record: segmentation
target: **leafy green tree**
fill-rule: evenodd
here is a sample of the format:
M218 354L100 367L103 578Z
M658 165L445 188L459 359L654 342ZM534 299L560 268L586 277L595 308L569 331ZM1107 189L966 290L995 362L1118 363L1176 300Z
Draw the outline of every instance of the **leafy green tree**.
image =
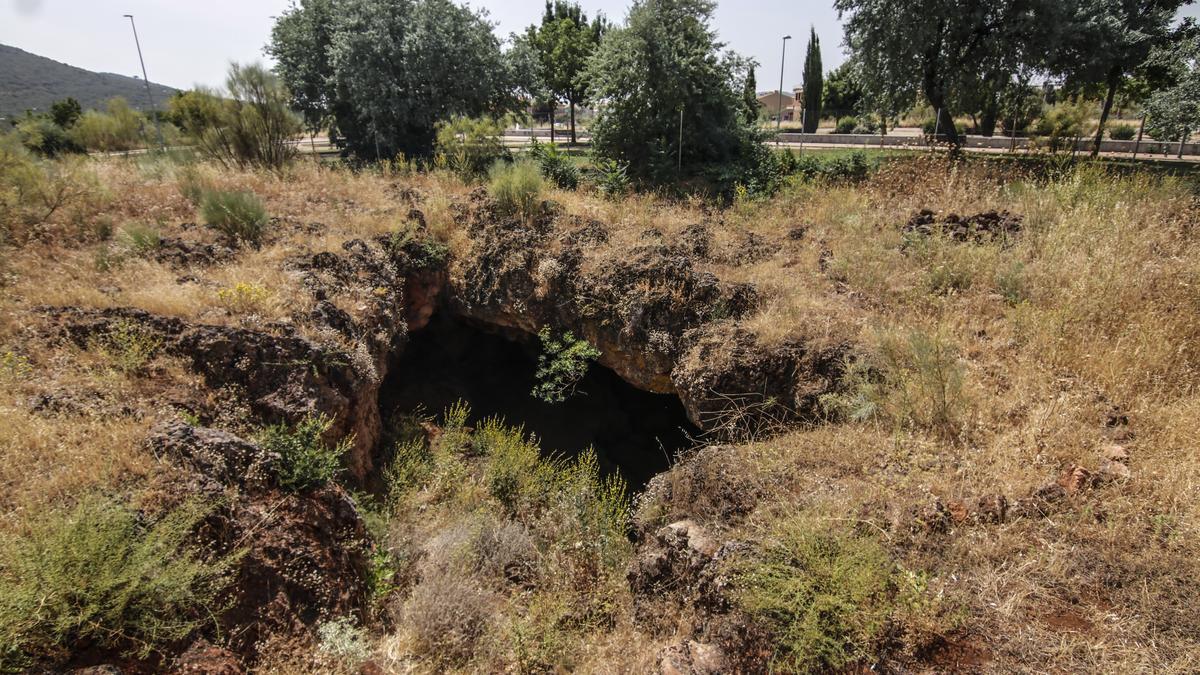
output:
M549 91L556 99L566 101L570 110L571 144L576 143L576 106L586 101L589 83L586 67L607 28L607 22L599 15L591 23L579 5L565 0L547 0L541 25L527 28L528 41L535 48L542 65L542 75ZM551 120L553 129L553 106L551 106Z
M82 114L82 108L78 101L72 97L67 98L54 102L50 108L50 117L61 129L68 130L76 123Z
M735 181L751 181L749 176L762 162L761 138L745 119L742 87L751 63L725 50L710 26L715 4L712 0L635 0L624 27L608 32L589 67L593 99L602 103L592 130L593 145L599 157L626 167L630 178L643 183L664 183L681 177L706 175L728 188Z
M1193 34L1171 47L1159 50L1150 57L1153 64L1163 68L1169 73L1173 82L1170 86L1159 89L1152 94L1146 104L1147 127L1156 138L1180 139L1181 143L1185 142L1192 132L1200 128L1200 35Z
M814 133L818 129L821 117L823 93L823 72L819 38L815 32L815 28L812 28L804 64L803 81L804 109L805 113L803 129L804 133Z
M847 43L857 64L859 79L872 108L882 103L898 108L914 103L919 96L938 112L939 135L954 144L961 143L951 114L962 106L966 95L983 74L999 71L1011 55L1030 55L1049 48L1060 29L1061 3L1054 0L835 0L834 5L844 22Z
M333 35L333 18L335 14L335 0L292 0L291 6L277 19L272 31L272 38L265 51L276 60L275 72L291 93L293 107L303 115L305 127L311 137L328 124L331 112L329 79L332 71L329 61L329 51Z
M552 111L555 106L554 95L547 82L544 66L537 48L532 41L534 37L529 29L524 33L510 35L511 48L503 55L512 79L512 85L517 96L529 103L536 109L547 109ZM552 139L554 133L552 128Z
M1103 84L1104 96L1098 128L1093 143L1093 156L1098 154L1105 129L1117 92L1129 76L1133 75L1155 49L1165 47L1180 36L1176 31L1175 17L1181 7L1193 0L1071 0L1060 4L1068 10L1061 24L1070 28L1062 33L1048 65L1049 71L1065 76L1072 87L1078 91L1093 83Z
M437 122L459 115L476 116L511 106L512 82L497 39L484 15L447 0L346 0L339 4L330 50L332 73L332 110L342 146L356 156L379 159L398 155L429 156L433 149Z
M848 61L826 75L823 88L823 112L835 117L855 114L860 111L860 106L863 99L863 91L857 79L852 61Z

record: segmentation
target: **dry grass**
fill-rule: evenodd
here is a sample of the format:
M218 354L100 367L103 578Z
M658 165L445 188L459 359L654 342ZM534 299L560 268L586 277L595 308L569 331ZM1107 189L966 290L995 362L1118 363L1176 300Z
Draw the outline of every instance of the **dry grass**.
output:
M767 344L792 339L854 343L856 360L887 376L853 392L872 405L858 420L825 425L728 450L726 472L759 496L744 521L708 523L730 537L755 539L790 512L867 525L906 567L928 572L933 587L963 608L953 638L986 649L988 670L1007 671L1048 662L1065 671L1185 672L1200 659L1200 625L1194 612L1200 543L1200 461L1195 454L1200 422L1200 209L1185 183L1142 175L1117 178L1086 167L1052 180L1033 180L978 164L954 165L924 157L891 166L862 185L795 185L773 199L716 212L704 204L635 195L617 204L583 193L548 192L570 214L602 220L610 230L609 242L586 250L585 271L648 244L674 242L690 225L706 224L715 254L695 264L726 281L754 283L763 299L759 312L741 322ZM44 226L57 235L2 252L7 283L0 285L0 356L14 353L22 365L0 370L0 480L6 521L14 521L31 505L67 500L89 488L138 482L156 470L139 443L155 415L120 415L113 401L153 412L155 395L172 386L192 386L180 368L164 361L149 375L117 373L96 354L46 342L32 331L38 305L131 306L205 322L255 326L270 321L304 322L312 300L283 263L300 252L337 251L348 238L375 236L409 226L409 209L420 208L431 234L461 255L470 242L454 208L472 188L453 176L334 170L300 162L286 174L218 172L202 165L192 170L214 188L254 190L274 218L261 251L243 251L231 263L179 271L143 255L108 263L97 230L153 222L163 236L213 243L215 234L194 226L196 208L181 194L179 166L106 161L89 166L98 187ZM1132 477L1083 496L1052 517L957 528L947 535L908 534L891 529L898 512L926 504L991 494L1021 497L1044 485L1071 463L1097 469L1103 448L1115 442L1129 450ZM1023 217L1022 233L1011 242L963 243L942 237L907 242L901 227L923 207L948 215L1004 209ZM618 592L615 625L570 653L576 670L605 672L613 663L644 671L659 645L637 631ZM404 536L420 542L459 524L482 494L466 485L454 502L431 501ZM524 619L487 630L505 636L554 620L561 607L514 604L511 589L487 598L502 616ZM419 640L400 632L376 644L377 662L396 672L436 667L420 657ZM55 391L90 392L95 403L82 415L35 414L29 399ZM929 384L951 370L962 375L948 415L929 415ZM935 336L952 368L930 372L914 354L912 335ZM495 644L481 644L481 664L511 664L513 655ZM231 302L220 291L240 286L264 289L245 302ZM748 232L764 241L766 254L741 260ZM685 514L700 507L688 502L669 511ZM1128 417L1129 426L1108 424L1114 414Z

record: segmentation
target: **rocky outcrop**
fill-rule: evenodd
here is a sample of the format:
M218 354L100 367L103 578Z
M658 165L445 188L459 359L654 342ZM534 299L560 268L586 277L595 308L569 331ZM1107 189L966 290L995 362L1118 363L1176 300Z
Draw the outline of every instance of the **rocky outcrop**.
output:
M530 222L496 217L485 197L476 196L470 231L472 242L469 254L457 262L451 276L450 301L453 312L480 322L530 336L547 326L583 337L602 352L599 362L641 390L679 395L692 421L703 428L760 423L765 419L788 421L812 415L816 397L830 389L841 359L842 347L816 350L799 343L760 345L749 331L735 329L736 322L758 309L759 294L751 284L723 282L698 264L710 255L711 237L703 226L689 227L675 244L651 243L636 247L621 257L589 258L587 249L607 240L607 231L601 223L561 218L559 226L576 226L559 230L551 217ZM766 246L756 240L754 250L761 251Z
M277 325L269 332L224 326L196 324L177 318L160 316L129 308L98 309L56 308L46 310L62 333L82 346L121 327L134 326L161 343L162 350L187 360L213 390L230 387L242 393L254 414L264 423L297 423L307 416L321 412L335 419L330 440L353 436L355 449L347 458L347 467L355 477L365 477L372 468L371 454L380 434L377 403L378 375L355 363L355 354L316 344L298 334L291 325Z
M214 506L197 535L207 551L238 556L237 572L227 592L228 607L219 617L228 647L252 661L259 655L261 640L268 636L304 634L316 622L344 616L361 616L368 598L367 577L370 542L363 520L349 495L335 483L299 494L276 489L276 457L250 442L223 431L170 422L153 429L147 441L153 453L172 467L163 490L174 501L196 500ZM179 672L209 672L186 668L207 662L230 664L214 647L202 646L189 651L180 661Z
M213 645L204 640L198 640L177 659L171 675L243 675L247 672L237 657L229 651Z
M933 211L925 209L915 214L903 228L903 232L908 235L927 237L940 233L958 242L972 242L978 244L996 240L1007 242L1019 235L1024 222L1021 216L1007 211L987 211L964 217L954 213L940 217Z
M713 533L693 521L682 520L658 529L642 543L628 573L628 578L635 602L634 611L639 627L655 635L674 635L682 640L664 650L659 657L660 672L668 673L761 672L771 652L760 647L767 644L766 636L736 608L733 596L733 580L730 575L729 561L747 550L747 544L735 541L720 542Z
M379 388L392 357L404 345L410 321L419 326L429 320L444 285L444 260L424 246L410 242L397 245L383 237L370 242L357 239L345 242L342 253L323 252L294 258L288 266L300 274L315 303L314 311L289 323L274 322L255 329L197 323L129 308L90 309L72 308L42 308L52 321L50 329L83 346L121 326L135 326L168 353L186 359L213 390L225 388L242 394L259 423L297 423L308 415L323 414L335 420L328 433L330 442L352 437L354 446L346 458L347 470L360 482L370 477L382 428L378 404ZM341 339L318 344L300 333L300 323L331 331ZM355 307L353 317L338 304Z

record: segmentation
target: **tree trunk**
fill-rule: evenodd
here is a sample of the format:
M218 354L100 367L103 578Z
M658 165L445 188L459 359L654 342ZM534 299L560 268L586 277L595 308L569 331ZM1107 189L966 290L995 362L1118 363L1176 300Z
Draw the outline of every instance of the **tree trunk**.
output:
M957 148L962 146L962 140L959 136L957 130L953 117L945 106L943 100L940 96L936 99L929 97L930 102L938 112L937 131L937 135L934 140L943 140Z
M999 111L999 107L997 99L993 95L988 102L983 111L979 127L981 135L985 137L993 137L997 126Z
M572 147L577 143L576 130L575 107L575 102L571 100L570 105L570 140Z
M1122 71L1122 67L1118 65L1113 67L1108 76L1108 89L1104 104L1102 109L1097 132L1093 142L1092 157L1098 157L1107 120L1111 112L1117 88L1119 87Z
M1182 159L1184 154L1184 150L1185 144L1188 139L1190 135L1190 129L1184 129L1178 148L1177 158Z
M551 145L555 145L555 124L556 102L552 101L550 105L549 119L550 121L550 141Z
M923 89L927 100L934 109L938 111L939 119L937 125L938 131L936 141L942 138L957 148L961 146L961 141L959 137L951 115L945 104L945 91L944 78L940 70L941 48L941 36L945 29L945 19L939 19L937 31L939 37L938 41L927 50L924 56Z

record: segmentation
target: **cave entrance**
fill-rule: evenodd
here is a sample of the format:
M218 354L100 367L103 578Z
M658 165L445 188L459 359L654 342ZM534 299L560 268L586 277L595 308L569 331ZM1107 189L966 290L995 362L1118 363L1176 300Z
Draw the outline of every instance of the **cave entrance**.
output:
M602 472L620 472L634 492L641 490L654 475L667 469L676 453L692 446L698 430L691 424L680 401L675 396L650 393L635 388L606 367L593 363L573 396L563 403L548 404L532 396L540 344L534 339L514 340L468 321L439 312L425 328L410 335L408 344L392 366L380 394L384 411L409 412L422 408L428 413L440 415L447 407L461 399L470 405L472 423L496 415L511 425L520 425L538 438L545 456L573 456L590 446L595 448Z

